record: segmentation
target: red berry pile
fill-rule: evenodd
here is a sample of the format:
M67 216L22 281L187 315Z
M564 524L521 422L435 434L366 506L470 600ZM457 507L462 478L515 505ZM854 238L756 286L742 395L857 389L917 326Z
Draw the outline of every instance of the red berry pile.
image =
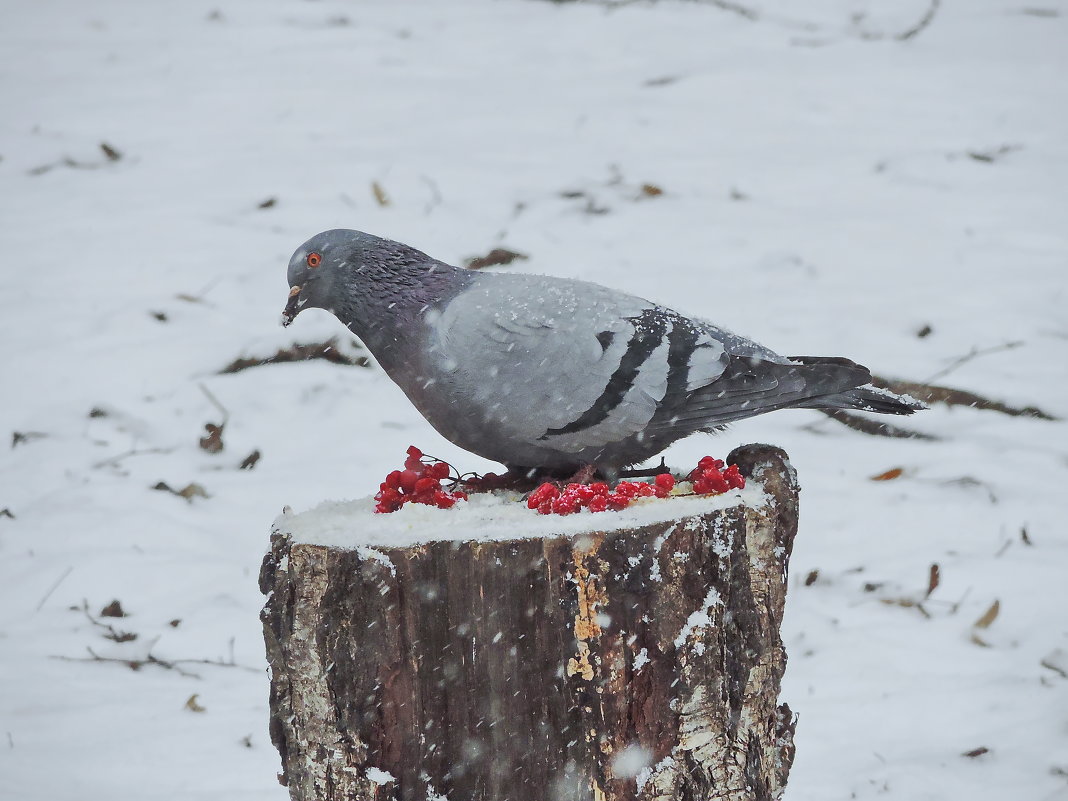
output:
M637 499L647 497L667 497L675 488L676 480L670 473L662 473L657 475L652 483L621 481L613 489L603 482L596 482L588 485L571 483L562 488L555 484L547 482L542 484L527 497L527 507L543 514L569 515L585 509L591 512L624 509ZM693 494L721 494L733 489L745 488L745 480L736 465L726 466L723 461L707 456L700 460L697 467L687 475L686 480L692 482Z
M408 456L404 465L405 469L392 471L380 486L380 491L375 496L376 503L375 513L390 513L398 510L407 502L411 502L434 506L445 509L450 508L459 500L467 500L467 495L461 491L448 491L442 488L440 482L450 476L450 466L446 463L426 456L414 445L407 449Z
M531 493L527 500L528 508L535 509L541 514L552 514L565 515L578 512L585 508L591 512L625 509L634 499L644 497L668 497L675 484L675 478L667 472L656 476L654 483L621 481L612 490L604 481L587 484L569 483L562 489L551 483L543 483Z
M678 493L675 477L668 472L657 474L652 482L638 481L620 481L612 488L606 482L557 484L549 482L542 483L526 498L527 507L542 514L570 515L585 510L595 513L626 508L638 499L649 497L664 498L672 494L722 494L732 489L744 489L745 481L736 465L727 465L721 460L706 455L685 478L692 484L692 493ZM467 493L457 489L450 490L442 487L441 482L451 477L453 470L449 464L424 454L414 446L410 446L403 470L395 470L388 475L375 496L375 513L389 513L399 510L407 501L449 509L459 500L467 500ZM485 492L509 486L515 481L513 477L489 473L484 475L456 476L450 486L455 487L461 480L471 492Z
M694 494L720 494L735 488L740 489L745 487L745 479L740 473L737 465L730 465L725 467L723 460L715 459L708 455L699 460L698 466L687 476L687 480L692 481Z

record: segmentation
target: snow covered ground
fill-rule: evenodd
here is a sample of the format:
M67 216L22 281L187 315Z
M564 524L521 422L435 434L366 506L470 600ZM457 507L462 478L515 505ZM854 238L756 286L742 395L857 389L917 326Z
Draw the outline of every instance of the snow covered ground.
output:
M505 268L590 278L705 316L789 353L851 356L883 375L939 382L1058 416L1057 422L942 405L906 421L938 441L879 439L851 431L813 412L782 412L738 424L720 437L687 439L667 454L677 467L754 440L787 448L804 490L784 635L791 659L782 696L800 716L788 801L840 799L1068 799L1068 399L1068 101L1068 7L1060 0L944 0L928 26L910 36L928 9L927 1L826 0L804 4L753 0L748 16L711 3L557 4L535 0L163 2L8 0L0 30L0 294L3 299L0 432L12 439L0 469L0 619L0 799L284 799L267 730L267 689L256 577L271 521L286 503L296 508L369 494L412 444L470 470L491 467L440 440L380 371L313 361L218 374L232 360L344 333L326 313L308 312L286 331L276 325L286 296L285 265L294 247L322 228L353 227L405 241L453 263L503 245L531 257ZM218 454L197 445L207 423L224 421L211 396L229 412ZM91 621L104 606L117 598L129 616ZM208 498L152 490L161 481L177 491L195 483ZM933 562L942 582L918 610L926 591ZM987 628L972 628L997 600L1000 612ZM238 466L255 449L263 455L250 471ZM900 478L869 480L899 466Z

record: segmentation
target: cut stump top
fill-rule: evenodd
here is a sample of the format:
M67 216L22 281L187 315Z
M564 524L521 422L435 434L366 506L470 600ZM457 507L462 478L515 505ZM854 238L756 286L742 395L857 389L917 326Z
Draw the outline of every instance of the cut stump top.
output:
M570 515L541 515L527 508L520 493L512 491L472 494L467 502L459 502L451 510L410 503L393 513L379 514L374 513L375 501L370 497L347 501L327 501L308 511L283 513L272 523L275 533L288 535L294 544L308 544L348 550L370 547L403 548L436 541L485 542L550 538L633 529L735 507L763 508L769 500L763 471L751 470L745 488L720 495L678 496L640 499L624 510L593 513L586 511ZM744 446L733 451L728 460L732 463L769 446Z

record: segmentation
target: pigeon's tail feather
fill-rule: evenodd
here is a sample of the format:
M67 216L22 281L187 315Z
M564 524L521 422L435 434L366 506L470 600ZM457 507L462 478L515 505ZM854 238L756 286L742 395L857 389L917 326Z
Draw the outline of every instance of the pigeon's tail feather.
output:
M679 431L710 431L732 422L775 410L789 408L812 408L824 406L828 398L836 399L870 380L871 376L866 368L844 359L791 359L786 362L774 362L746 357L732 357L725 372L713 383L690 394L681 408L676 407L652 420L648 431L657 435L662 427L677 436Z
M865 382L864 384L843 392L815 397L804 403L798 405L806 408L859 410L885 414L907 415L928 408L925 404L907 395L901 395ZM790 357L791 361L813 366L822 365L833 365L856 368L867 372L866 369L847 359L830 357Z
M868 384L840 394L816 398L803 406L810 408L860 410L886 414L907 415L928 408L925 404L907 395L900 395Z

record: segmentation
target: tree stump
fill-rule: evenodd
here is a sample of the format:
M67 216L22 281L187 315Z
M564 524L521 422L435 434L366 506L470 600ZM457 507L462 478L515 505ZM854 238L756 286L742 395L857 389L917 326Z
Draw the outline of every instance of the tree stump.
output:
M744 446L727 457L748 477L746 489L715 498L672 498L643 504L638 525L610 529L630 512L529 518L570 533L526 538L522 531L462 531L463 510L428 510L460 523L462 533L390 546L365 533L378 523L367 505L284 516L277 521L259 581L268 598L262 616L271 675L271 735L284 764L280 778L295 801L676 801L780 799L793 758L794 716L777 700L786 657L779 633L785 598L787 567L797 523L797 483L784 452L770 446ZM320 523L330 536L314 536Z

